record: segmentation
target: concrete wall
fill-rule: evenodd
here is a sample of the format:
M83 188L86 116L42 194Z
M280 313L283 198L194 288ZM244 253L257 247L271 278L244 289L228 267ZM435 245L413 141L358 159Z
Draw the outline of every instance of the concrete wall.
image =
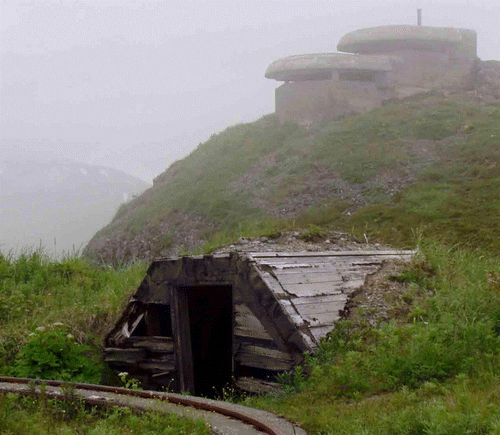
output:
M411 95L420 92L431 90L470 89L474 82L475 60L469 58L455 56L456 52L448 48L440 52L433 52L406 50L394 53L402 59L393 63L393 70L389 72L387 78L389 92L392 98L399 98Z
M294 121L304 125L320 121L333 119L341 114L363 113L381 105L383 100L390 98L403 98L423 92L434 90L472 89L475 79L476 61L465 57L457 57L454 51L447 49L439 52L404 50L393 53L398 59L392 61L393 71L375 73L376 78L373 82L350 80L344 80L350 73L334 71L332 80L310 80L285 83L276 89L275 94L276 113L280 121Z
M476 75L478 63L476 34L473 30L448 28L420 28L416 26L388 26L377 28L359 30L345 36L338 45L344 51L363 54L356 56L355 61L343 54L325 54L324 59L319 54L315 55L318 59L315 64L311 56L293 56L272 64L277 71L271 71L273 75L265 75L278 80L285 80L277 75L281 67L288 80L295 80L288 69L298 68L302 60L312 71L320 66L320 60L329 61L332 65L332 80L300 80L287 82L276 89L276 113L280 121L293 121L304 124L333 119L342 114L363 113L381 105L383 100L402 98L432 90L443 91L472 89L477 81ZM388 64L385 71L359 66L364 56L371 59L383 59ZM402 38L400 31L408 32L408 38ZM374 80L364 81L371 73ZM349 68L345 62L352 62L355 66ZM352 80L345 78L350 75L354 76Z
M305 125L324 120L330 120L341 114L363 113L381 105L387 93L377 88L377 83L339 80L338 73L334 73L333 80L290 82L284 84L275 90L276 106L276 113L280 122L293 121Z

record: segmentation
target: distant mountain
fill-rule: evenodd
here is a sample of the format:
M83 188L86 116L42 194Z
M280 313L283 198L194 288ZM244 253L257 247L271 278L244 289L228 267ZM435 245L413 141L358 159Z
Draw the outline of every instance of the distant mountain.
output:
M4 253L11 252L17 253L23 250L43 246L50 252L61 253L81 248L97 230L110 221L120 205L146 190L148 186L146 182L118 170L66 160L29 160L19 157L0 158L0 252Z

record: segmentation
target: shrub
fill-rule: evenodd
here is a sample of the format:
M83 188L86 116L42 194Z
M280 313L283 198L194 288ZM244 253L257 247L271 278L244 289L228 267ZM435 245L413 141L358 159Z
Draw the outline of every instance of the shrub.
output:
M99 383L102 366L91 359L91 350L89 346L75 342L74 337L62 328L56 328L49 331L39 327L28 343L20 351L12 370L15 375L22 377L49 379L54 379L79 382Z

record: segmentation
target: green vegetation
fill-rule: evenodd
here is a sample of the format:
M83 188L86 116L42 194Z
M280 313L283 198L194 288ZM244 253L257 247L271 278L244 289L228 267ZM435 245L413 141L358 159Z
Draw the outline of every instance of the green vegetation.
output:
M247 404L262 407L282 414L301 423L311 434L500 434L500 410L498 403L500 396L500 267L497 259L480 258L474 254L445 250L434 244L422 245L422 254L400 274L387 279L403 283L407 290L401 301L408 309L395 312L391 321L372 326L347 320L339 322L316 354L308 358L305 371L311 374L307 378L301 369L283 379L286 387L283 393L245 400Z
M53 260L40 249L20 254L17 258L0 256L0 373L26 375L36 370L41 374L53 374L64 380L68 377L89 381L98 379L99 375L79 359L83 355L89 355L94 364L99 364L103 337L116 320L129 294L135 289L145 273L146 264L138 262L116 270L107 266L95 266L85 259L77 257L67 257L60 260ZM70 356L72 361L57 362L56 351L59 357ZM38 362L38 368L31 367L31 362Z
M18 258L0 256L0 374L4 375L91 383L112 382L119 385L119 380L111 377L105 369L101 359L103 338L116 321L128 300L130 293L136 289L146 270L146 263L138 262L116 269L105 266L98 266L76 256L57 260L52 259L41 250L22 253ZM0 394L0 433L5 434L163 434L209 434L210 430L205 423L168 415L149 413L138 415L126 409L87 409L77 396L71 394L71 384L67 384L67 396L63 401L50 400L42 395L41 399L23 398ZM132 380L125 380L128 387L132 386Z
M97 374L86 369L99 366L101 339L119 315L128 294L136 288L145 271L145 263L125 264L124 244L139 240L134 252L147 256L178 249L178 253L208 252L244 237L266 236L271 239L284 230L297 230L303 240L315 241L336 230L351 233L363 240L377 241L397 247L420 248L416 260L380 284L386 290L397 284L402 290L399 294L383 293L391 302L390 321L367 321L375 307L356 307L349 319L340 322L314 355L307 356L306 365L280 377L285 389L279 394L243 398L243 403L272 410L302 424L312 434L393 434L397 435L500 434L500 237L500 141L499 102L472 102L462 95L427 95L392 103L371 112L305 127L290 124L280 125L272 115L256 122L232 127L199 145L191 155L173 165L150 190L119 210L112 223L96 235L95 240L105 240L106 252L91 244L85 254L99 260L99 265L77 257L53 261L37 250L14 258L0 257L0 372L7 374L53 375L65 379L92 379ZM2 407L16 409L21 405L9 397ZM119 265L114 269L102 263Z
M102 365L98 362L89 357L91 350L90 346L80 343L76 343L73 335L55 325L55 329L47 331L40 326L35 333L29 334L30 340L20 351L13 366L12 371L16 376L35 379L55 379L78 382L97 383L101 382Z
M156 413L135 413L126 408L112 408L108 409L86 408L82 402L68 390L67 396L62 400L54 400L43 396L39 398L27 397L23 398L13 395L0 395L0 434L22 434L45 435L60 434L77 435L81 434L96 435L177 435L181 434L190 435L207 435L211 433L210 428L201 420L192 420L171 414L167 415Z
M187 157L175 163L148 192L120 209L112 223L98 233L93 240L110 239L105 253L91 243L85 253L100 257L111 263L122 260L109 246L117 239L116 250L123 254L119 240L149 240L147 256L168 253L180 246L180 252L208 252L220 243L232 242L239 236L251 236L263 225L275 231L306 228L311 224L345 232L401 247L412 247L415 233L452 246L482 249L496 255L500 254L499 221L494 218L500 209L500 198L497 194L500 185L499 104L471 102L462 95L445 96L428 94L404 101L396 101L365 114L341 117L337 120L304 127L289 123L280 125L272 115L253 123L238 125L210 138Z

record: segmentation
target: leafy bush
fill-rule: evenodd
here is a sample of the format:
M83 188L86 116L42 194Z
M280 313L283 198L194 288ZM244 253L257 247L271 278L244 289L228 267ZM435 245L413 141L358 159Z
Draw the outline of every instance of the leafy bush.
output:
M17 258L10 256L0 256L0 373L6 374L11 372L11 367L22 347L42 332L37 330L33 336L28 335L39 326L54 330L49 326L63 319L70 319L71 324L67 324L75 338L75 343L84 343L96 350L100 348L104 335L110 328L120 313L124 299L135 289L145 273L145 264L137 262L119 270L110 267L94 266L84 259L76 256L69 256L55 261L40 249L30 252L24 252Z
M76 343L74 337L64 329L60 328L49 330L38 328L29 341L20 351L12 370L16 376L32 378L51 379L79 382L99 383L102 369L101 365L91 358L91 348L84 344Z

